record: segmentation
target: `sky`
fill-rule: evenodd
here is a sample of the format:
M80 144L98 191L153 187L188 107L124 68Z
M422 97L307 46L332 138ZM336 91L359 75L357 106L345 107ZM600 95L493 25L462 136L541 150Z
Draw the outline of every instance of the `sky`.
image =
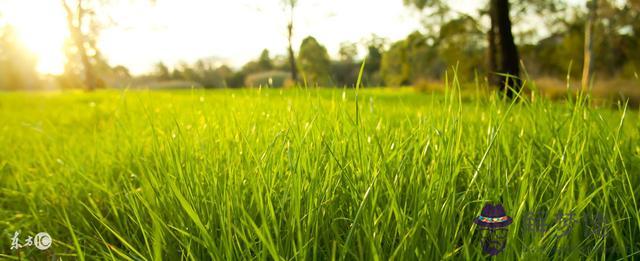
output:
M201 58L215 59L237 69L250 60L257 58L263 49L268 49L272 55L285 55L287 43L286 30L287 16L280 0L157 0L153 3L143 0L121 0L111 2L107 8L100 11L109 15L115 23L102 30L99 37L98 47L106 57L110 65L124 65L134 74L148 73L153 70L153 65L162 61L170 67L180 62L191 63ZM312 35L327 48L331 57L336 57L341 42L358 42L374 34L395 41L422 27L420 23L420 13L403 5L402 0L300 0L294 16L294 49L298 48L303 38ZM53 0L0 0L0 20L12 24L25 46L38 57L38 72L54 74L61 73L64 65L63 44L68 35L64 11L59 1ZM473 12L484 1L472 0L452 1L453 8L466 13Z

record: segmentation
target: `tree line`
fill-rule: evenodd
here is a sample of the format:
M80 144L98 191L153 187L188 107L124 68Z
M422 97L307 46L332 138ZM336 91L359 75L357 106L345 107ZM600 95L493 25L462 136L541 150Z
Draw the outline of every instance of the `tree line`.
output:
M326 47L312 36L306 37L302 42L294 59L290 59L289 56L271 56L269 50L264 49L256 59L248 62L235 71L225 64L221 64L213 59L201 59L191 64L181 63L171 69L165 64L160 62L155 65L153 71L145 78L163 81L184 81L196 83L201 86L213 88L220 87L236 88L241 87L287 87L297 85L304 85L310 87L325 87L329 86L352 87L356 82L362 60L358 58L358 45L366 46L367 53L363 59L367 59L363 82L369 86L381 86L383 83L379 73L385 39L374 35L360 43L347 42L341 43L338 59L331 59ZM291 60L295 61L296 71L296 79L291 72Z
M181 63L170 68L163 63L158 63L152 73L144 76L132 77L124 66L110 66L96 45L101 25L99 12L102 1L76 0L74 5L62 0L70 34L66 50L67 62L64 73L56 78L60 86L78 87L90 90L112 85L117 82L174 81L191 82L206 87L283 86L301 85L310 86L354 86L362 59L367 59L363 80L364 86L393 86L414 85L426 81L441 79L447 69L455 68L459 77L464 80L479 80L502 89L511 97L519 87L523 71L532 76L564 78L568 74L583 79L583 87L595 76L637 79L640 66L640 9L640 0L627 0L623 1L589 0L587 6L572 6L563 1L551 0L530 1L526 0L488 0L484 6L471 15L453 10L445 1L403 0L405 5L423 14L423 29L412 33L402 40L393 42L375 35L358 43L346 42L341 44L338 56L332 59L325 46L312 36L306 37L298 47L292 45L295 11L298 0L282 0L287 26L288 47L284 48L286 55L272 57L267 50L240 68L235 69L212 60L203 59L191 64ZM10 26L6 24L0 31L0 43L3 47L0 51L0 89L22 89L37 85L34 59L17 42ZM527 27L527 19L536 21L539 25ZM367 50L363 55L357 50Z

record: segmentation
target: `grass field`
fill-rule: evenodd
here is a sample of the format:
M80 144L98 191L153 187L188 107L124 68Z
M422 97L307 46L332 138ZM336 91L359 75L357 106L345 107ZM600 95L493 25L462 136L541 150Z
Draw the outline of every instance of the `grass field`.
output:
M472 259L483 258L480 234L473 222L486 202L501 202L514 223L509 228L506 250L496 257L501 260L579 259L640 259L640 115L632 109L598 109L583 105L582 100L555 103L540 99L513 104L493 96L461 96L453 89L444 94L415 93L409 89L366 89L359 92L338 89L242 90L140 91L102 91L91 93L0 93L0 259L60 257L65 260L232 259L288 260L292 259L405 260ZM43 252L35 248L10 249L12 235L19 230L22 238L46 230L54 240L52 248ZM597 211L606 217L604 236L590 235L582 217ZM527 229L527 212L548 212L546 233ZM569 231L553 218L558 213L574 213L576 220Z

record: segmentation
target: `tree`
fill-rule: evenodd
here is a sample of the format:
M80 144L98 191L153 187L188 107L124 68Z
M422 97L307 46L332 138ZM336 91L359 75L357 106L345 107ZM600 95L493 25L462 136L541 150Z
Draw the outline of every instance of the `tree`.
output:
M491 22L490 28L487 35L488 47L489 75L490 83L496 85L504 91L508 97L515 97L515 93L519 91L521 83L519 76L519 55L511 29L511 21L509 16L510 6L508 0L489 0L489 14ZM435 0L430 1L424 0L403 0L404 4L415 7L420 10L430 7L436 9L436 13L440 15L442 21L450 10L443 1Z
M357 44L350 42L344 42L340 44L340 48L338 53L340 58L338 61L332 61L331 66L331 78L334 85L339 86L351 86L355 85L357 79L358 73L359 68L355 61L357 54Z
M164 80L185 81L197 84L206 88L228 87L232 86L237 87L243 86L241 82L245 79L243 74L240 79L235 79L232 71L227 65L222 65L216 68L216 60L212 58L204 58L197 60L194 64L189 64L185 62L180 62L177 66L176 65L171 75L168 69L163 63L156 64L155 72L151 76L158 80ZM237 86L231 84L238 84Z
M191 66L187 63L183 61L178 64L173 72L177 74L175 75L180 75L180 78L176 78L176 79L189 81L197 82L201 81L201 75Z
M406 50L406 62L409 69L408 74L408 80L413 83L430 78L440 76L434 74L440 74L444 68L438 64L441 59L436 52L436 48L428 43L429 37L417 31L416 31L407 36L404 42Z
M489 46L490 54L489 56L490 64L494 67L490 68L490 73L497 74L497 84L509 98L515 98L521 87L519 60L520 62L518 50L515 44L511 28L512 27L509 15L510 6L508 0L490 0L490 8L491 28L489 32Z
M98 86L98 81L94 71L94 66L89 55L89 50L87 50L90 44L90 38L95 36L83 31L83 28L88 27L84 23L95 13L84 5L86 0L76 0L75 8L72 8L66 0L61 0L63 6L66 13L66 17L68 29L77 54L80 58L81 63L84 74L84 84L86 89L90 91L96 89Z
M362 77L364 77L364 83L368 86L373 86L380 85L382 81L381 80L379 71L381 66L382 54L383 50L376 47L376 46L371 45L367 47L368 52L366 58L365 56L366 62L365 71L366 75Z
M386 85L393 86L400 86L408 83L410 71L410 67L407 61L406 54L407 54L406 45L404 40L392 44L388 51L383 54L381 62L381 67L380 72L384 81Z
M261 54L258 61L258 66L259 66L261 71L268 71L273 69L273 64L271 59L269 55L269 51L266 49L264 49Z
M114 69L112 70L115 76L122 78L131 78L131 76L130 72L128 68L122 65L118 65L112 68ZM167 71L167 76L168 74L168 69Z
M521 86L521 81L519 77L519 64L520 60L518 50L515 44L511 28L511 21L509 16L510 6L508 0L490 0L489 5L490 27L487 34L488 46L488 51L489 83L501 89L509 98L514 98L519 91Z
M303 40L302 45L301 43L298 59L300 67L304 75L306 82L312 84L321 85L328 84L330 72L330 66L331 62L327 51L325 47L318 43L316 39L310 36Z
M375 46L371 45L367 47L367 51L368 51L366 58L366 65L367 65L365 69L368 73L374 73L379 71L382 57L382 54L383 50Z
M160 80L165 81L170 80L171 78L170 72L167 66L162 62L159 62L155 64L154 72L154 76Z
M272 60L273 68L276 70L280 70L290 72L290 67L288 54L283 54L285 55L277 55L272 58Z
M369 37L361 40L361 44L367 49L366 64L365 68L364 83L369 86L373 86L382 84L382 81L380 71L383 54L388 43L388 39L380 37L374 34Z
M624 54L626 58L622 69L623 76L638 79L640 74L640 52L636 51L640 49L640 0L630 0L621 12L624 14L624 23L631 28L630 33L626 45L630 48L625 48Z
M292 46L293 28L293 24L294 10L297 4L298 0L282 0L285 8L289 10L289 20L287 25L288 39L288 49L289 61L291 73L292 80L297 83L298 76L295 55Z
M232 69L225 65L222 65L215 69L216 76L217 75L222 79L222 83L221 87L229 87L229 82L232 76L233 76L233 72Z
M437 48L437 55L430 58L437 60L431 66L437 66L439 62L446 66L453 66L457 67L458 79L472 80L478 71L484 71L483 58L485 49L483 44L486 38L484 31L477 27L476 21L472 18L465 15L450 20L442 25L437 40L432 48Z
M345 42L341 42L339 50L339 54L341 61L349 62L353 62L358 53L357 46L355 43Z
M583 62L582 83L582 89L586 90L589 84L591 78L591 74L593 69L592 60L593 28L595 23L596 17L597 6L598 0L591 0L587 3L587 7L589 11L587 22L585 26L584 54Z
M103 77L109 78L114 72L102 55L97 46L98 35L105 26L109 26L115 24L113 20L103 14L99 15L98 10L104 7L111 1L107 0L60 0L66 15L66 21L70 37L65 45L65 53L67 57L67 61L63 78L66 78L67 83L76 83L83 86L86 90L91 91L105 86L105 81ZM82 77L82 83L76 80ZM155 2L155 0L151 0L149 2Z
M417 31L407 36L404 40L394 43L387 52L383 53L380 70L381 77L387 85L397 86L414 83L414 84L430 78L435 78L439 77L445 67L442 62L441 58L438 54L434 44L430 44L430 37Z

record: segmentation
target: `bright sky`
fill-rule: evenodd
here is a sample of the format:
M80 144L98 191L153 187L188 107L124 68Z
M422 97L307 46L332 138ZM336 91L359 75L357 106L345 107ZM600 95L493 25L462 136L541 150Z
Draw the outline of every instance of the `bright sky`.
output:
M102 31L99 40L99 47L111 65L125 65L134 74L150 72L156 62L162 61L171 66L181 61L192 62L200 58L217 58L236 68L259 55L262 49L268 48L272 55L284 54L286 46L286 16L280 0L156 0L155 6L144 0L121 0L112 2L107 12L117 24ZM402 5L403 0L300 0L295 14L294 49L298 47L304 37L312 35L328 48L330 55L336 57L340 43L346 41L355 42L374 34L394 40L402 39L411 32L421 28L419 14ZM1 19L15 25L19 36L25 44L39 58L38 71L45 73L62 73L65 58L62 50L64 39L68 36L64 11L59 1L51 0L0 0ZM484 1L472 0L456 0L454 8L470 13Z

